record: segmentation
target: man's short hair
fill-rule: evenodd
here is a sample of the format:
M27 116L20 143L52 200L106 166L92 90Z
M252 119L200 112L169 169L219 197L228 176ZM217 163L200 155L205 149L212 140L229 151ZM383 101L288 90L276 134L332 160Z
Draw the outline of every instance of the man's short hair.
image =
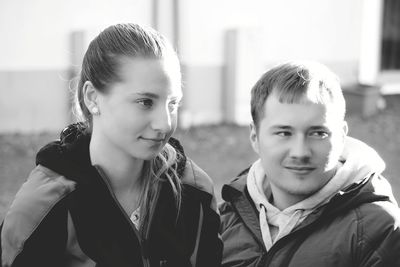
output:
M264 116L264 105L268 97L273 93L277 96L280 103L300 103L306 99L315 103L327 104L330 103L335 105L340 116L344 119L345 113L345 102L338 77L330 70L325 66L319 63L313 62L288 62L277 66L264 73L251 90L251 113L254 125L258 128L261 120Z

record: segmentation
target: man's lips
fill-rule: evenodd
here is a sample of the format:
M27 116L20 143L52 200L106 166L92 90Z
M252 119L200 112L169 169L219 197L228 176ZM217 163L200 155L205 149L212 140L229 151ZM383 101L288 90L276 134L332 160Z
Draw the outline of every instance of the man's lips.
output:
M310 166L285 166L285 168L291 171L296 173L300 173L305 174L313 171L317 168Z

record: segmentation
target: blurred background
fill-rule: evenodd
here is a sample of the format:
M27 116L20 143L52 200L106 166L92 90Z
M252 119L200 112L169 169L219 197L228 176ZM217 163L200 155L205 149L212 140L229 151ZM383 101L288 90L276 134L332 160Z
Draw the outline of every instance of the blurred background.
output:
M248 126L250 122L249 91L262 72L279 62L296 59L318 60L328 66L340 77L347 104L350 134L372 145L388 164L384 174L392 184L396 199L400 200L400 78L400 1L394 0L280 0L75 0L0 0L0 221L15 194L35 164L35 154L41 146L56 138L61 129L74 120L71 110L72 94L83 55L91 39L108 25L124 22L135 22L154 27L168 37L177 49L182 63L184 99L180 112L180 124L176 135L183 143L187 153L213 178L218 201L222 184L227 182L256 159L248 140Z

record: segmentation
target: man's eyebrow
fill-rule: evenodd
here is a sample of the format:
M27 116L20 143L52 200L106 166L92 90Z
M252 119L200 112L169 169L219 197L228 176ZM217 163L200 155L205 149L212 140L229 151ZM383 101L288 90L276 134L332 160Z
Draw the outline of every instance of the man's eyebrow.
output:
M315 125L317 126L312 126L308 128L311 130L321 130L322 129L327 130L327 127L323 125Z

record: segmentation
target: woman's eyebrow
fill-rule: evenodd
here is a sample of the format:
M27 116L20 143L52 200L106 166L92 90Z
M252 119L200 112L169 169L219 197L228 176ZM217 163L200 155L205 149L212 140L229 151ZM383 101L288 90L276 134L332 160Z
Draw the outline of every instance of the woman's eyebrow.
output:
M160 97L156 94L147 92L136 92L138 93L134 93L137 95L151 98L157 99Z

